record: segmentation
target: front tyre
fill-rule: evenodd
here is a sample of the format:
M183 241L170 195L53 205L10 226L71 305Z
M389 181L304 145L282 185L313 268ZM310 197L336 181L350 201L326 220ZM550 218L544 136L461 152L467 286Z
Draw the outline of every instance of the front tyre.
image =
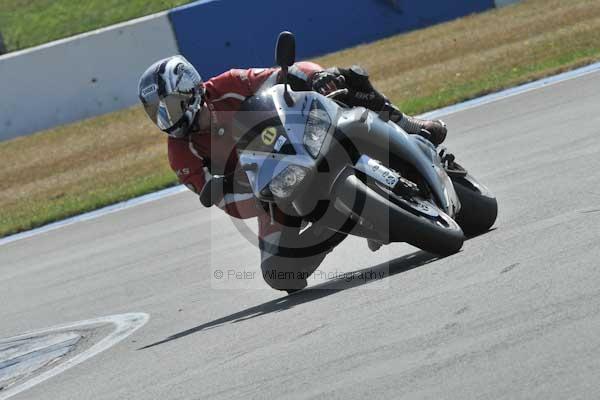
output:
M463 231L457 222L430 201L422 198L414 198L410 200L401 199L389 192L387 198L396 206L402 210L402 215L397 212L390 214L390 222L402 220L405 223L398 223L389 227L395 230L400 230L399 234L404 235L408 234L405 240L408 243L421 249L437 255L444 256L455 254L462 248L465 238Z
M405 242L436 255L445 256L456 253L461 249L465 238L463 232L458 224L435 205L426 199L405 200L400 198L387 189L377 184L367 185L354 175L344 176L336 187L334 198L342 204L344 209L356 219L367 223L380 235L383 242Z

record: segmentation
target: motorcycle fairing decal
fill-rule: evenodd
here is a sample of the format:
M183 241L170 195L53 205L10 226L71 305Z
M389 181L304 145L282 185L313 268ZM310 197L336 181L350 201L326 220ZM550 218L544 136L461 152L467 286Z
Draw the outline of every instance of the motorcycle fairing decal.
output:
M356 169L368 175L382 184L392 189L396 186L401 176L378 161L366 155L362 155L355 165Z
M262 141L265 145L270 146L274 143L277 136L277 129L274 127L267 127L262 131L261 136Z
M285 136L280 136L277 140L274 146L274 150L277 152L279 152L287 140Z

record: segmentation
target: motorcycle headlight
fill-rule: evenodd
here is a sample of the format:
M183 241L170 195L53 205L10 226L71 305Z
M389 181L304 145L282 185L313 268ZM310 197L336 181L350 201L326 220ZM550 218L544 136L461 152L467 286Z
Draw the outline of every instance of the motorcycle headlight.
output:
M274 195L279 198L286 198L290 196L295 188L303 181L307 174L307 169L303 167L295 165L289 165L277 176L273 179L269 185L269 188Z
M313 158L316 158L320 152L321 148L329 130L331 125L331 119L321 103L317 100L314 100L311 105L307 123L305 129L303 141L306 148Z

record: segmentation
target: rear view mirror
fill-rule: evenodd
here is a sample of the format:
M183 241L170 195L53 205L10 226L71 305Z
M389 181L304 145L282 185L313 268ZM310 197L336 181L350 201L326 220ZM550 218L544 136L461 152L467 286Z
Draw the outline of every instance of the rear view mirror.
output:
M289 67L293 65L295 61L295 48L296 50L295 41L295 37L291 32L285 31L280 33L277 41L276 50L276 64L283 68Z

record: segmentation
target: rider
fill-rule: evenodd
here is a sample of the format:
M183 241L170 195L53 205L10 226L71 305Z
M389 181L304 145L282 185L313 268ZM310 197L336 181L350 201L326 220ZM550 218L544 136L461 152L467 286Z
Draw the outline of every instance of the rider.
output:
M265 281L274 289L292 291L301 289L307 285L306 279L315 271L326 255L345 238L345 234L329 232L327 237L316 227L311 226L301 231L300 221L292 221L281 215L272 215L257 204L244 172L237 169L237 157L234 140L231 134L231 122L242 101L256 93L264 86L280 83L280 68L233 69L204 82L198 72L184 57L178 55L155 62L142 74L139 84L139 97L147 114L160 129L168 134L168 154L170 165L181 182L200 196L201 203L207 207L216 205L235 218L259 218L259 246L261 250L261 267ZM390 118L408 133L424 135L437 146L446 138L446 126L440 121L425 121L403 114L372 86L365 70L355 65L349 69L333 68L325 70L317 64L309 62L298 62L289 69L288 80L293 90L314 90L325 95L341 88L349 89L342 101L351 106L363 106L377 112L387 112ZM212 179L213 175L225 176L224 180ZM211 190L203 190L208 183ZM311 248L309 253L299 250Z

